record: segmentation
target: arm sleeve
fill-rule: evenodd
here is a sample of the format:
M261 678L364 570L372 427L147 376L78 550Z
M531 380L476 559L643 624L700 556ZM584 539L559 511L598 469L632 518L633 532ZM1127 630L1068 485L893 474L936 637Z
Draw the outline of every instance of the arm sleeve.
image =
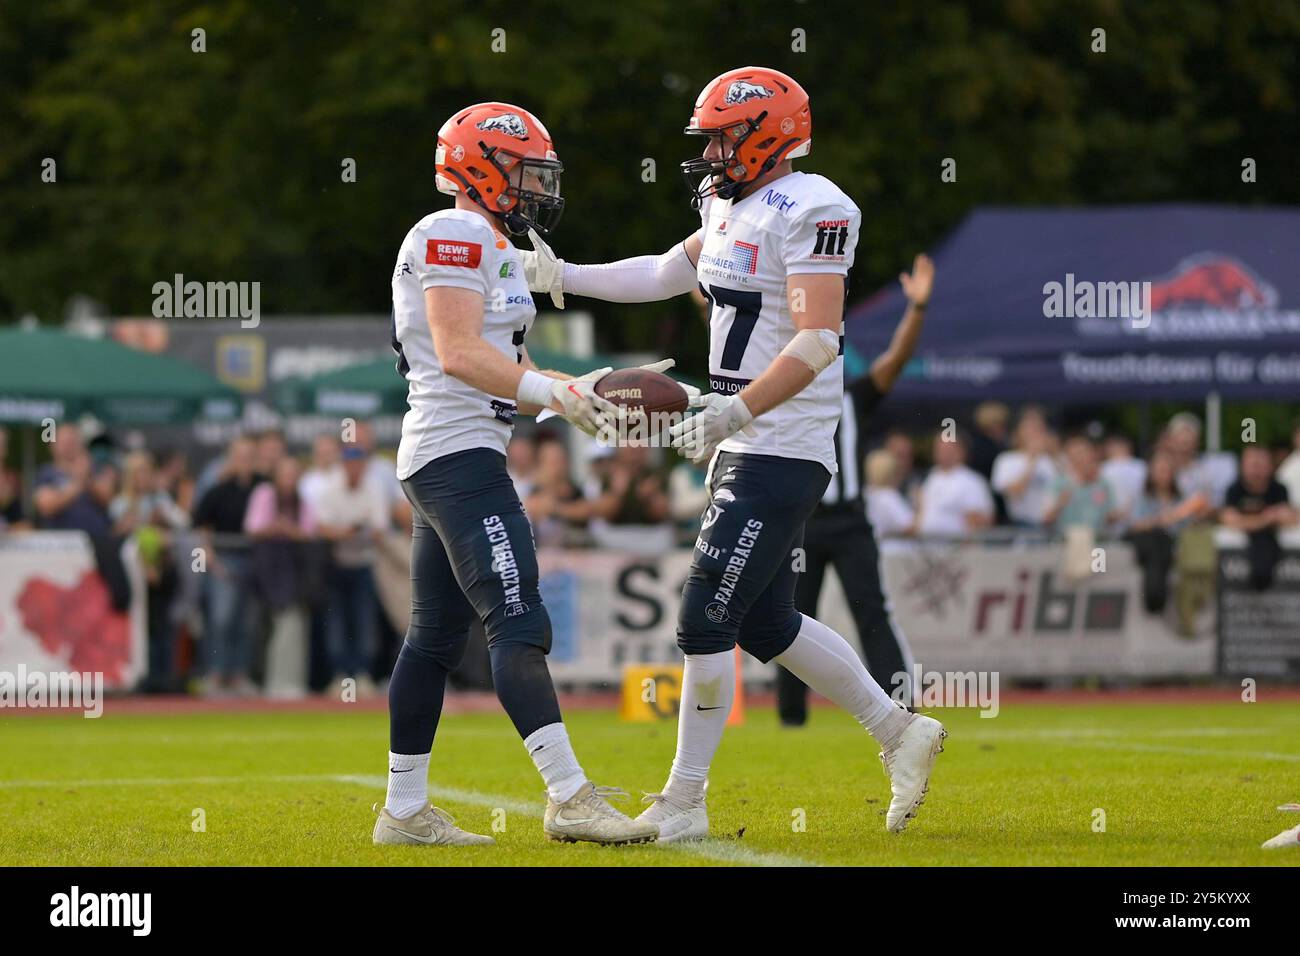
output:
M462 288L488 296L489 282L485 272L495 237L487 223L474 223L452 218L435 218L422 227L413 231L409 240L413 245L411 257L414 261L414 269L423 289L439 286Z
M786 236L783 252L787 275L817 273L847 275L853 263L860 225L861 213L852 203L835 203L816 206L806 211L791 227Z
M565 263L562 289L567 293L615 302L632 303L662 300L688 292L696 286L697 274L686 253L684 243L679 243L660 256L642 256L598 265L582 265Z

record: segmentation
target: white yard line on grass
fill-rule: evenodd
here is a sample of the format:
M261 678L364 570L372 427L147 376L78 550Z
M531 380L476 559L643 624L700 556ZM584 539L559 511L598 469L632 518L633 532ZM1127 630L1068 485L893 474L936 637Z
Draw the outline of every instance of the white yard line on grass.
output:
M45 788L81 788L115 786L155 786L220 785L267 782L305 782L337 780L337 775L316 774L312 775L205 776L174 778L109 778L62 780L55 779L31 780L0 780L0 789Z
M1072 741L1064 740L1063 743L1100 749L1213 757L1239 758L1262 761L1300 762L1300 754L1268 751L1233 750L1144 744L1102 740L1088 740Z
M1238 728L1226 727L1185 728L1135 731L1089 727L1067 728L1028 730L999 730L995 728L988 729L962 730L961 735L963 740L981 741L1080 738L1185 738L1208 737L1235 737L1255 735L1281 735L1293 731L1295 727Z
M1132 742L1132 738L1170 738L1219 737L1260 733L1280 733L1276 730L1257 731L1250 729L1227 733L1233 728L1201 728L1197 730L1161 730L1132 732L1107 730L1095 728L1059 728L1039 731L977 731L961 734L961 740L977 743L1013 742L1029 740L1049 740L1066 745L1099 749L1214 757L1237 758L1267 761L1300 762L1300 753L1252 750L1238 750Z

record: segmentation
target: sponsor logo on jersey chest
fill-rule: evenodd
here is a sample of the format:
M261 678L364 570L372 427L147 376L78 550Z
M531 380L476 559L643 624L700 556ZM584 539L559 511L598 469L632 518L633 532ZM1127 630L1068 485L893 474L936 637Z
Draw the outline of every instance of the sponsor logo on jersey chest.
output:
M756 244L748 243L740 240L733 240L731 247L731 257L738 271L751 275L755 275L757 268L759 248Z
M769 188L761 198L770 207L775 207L782 213L788 213L796 207L797 202L789 198L786 194L777 192Z

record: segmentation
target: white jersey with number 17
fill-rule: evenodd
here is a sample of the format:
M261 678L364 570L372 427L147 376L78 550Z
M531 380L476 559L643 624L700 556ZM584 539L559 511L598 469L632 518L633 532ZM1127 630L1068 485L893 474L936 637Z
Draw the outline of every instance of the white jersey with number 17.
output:
M819 175L795 172L771 182L738 201L710 199L701 208L702 227L698 235L704 245L696 269L702 292L711 302L709 376L712 391L735 395L765 370L796 334L787 293L788 275L823 273L846 277L853 263L860 222L860 210L836 185ZM843 398L843 361L842 354L801 392L753 421L754 437L738 433L720 444L720 450L820 461L832 475L837 469L833 440Z

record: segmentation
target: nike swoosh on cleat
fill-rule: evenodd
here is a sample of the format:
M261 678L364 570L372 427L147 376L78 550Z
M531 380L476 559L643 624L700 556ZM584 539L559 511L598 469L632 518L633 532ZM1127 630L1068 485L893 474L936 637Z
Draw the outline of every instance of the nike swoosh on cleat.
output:
M436 838L436 834L431 834L426 836L408 831L389 825L388 829L411 838L423 844L431 844L435 842Z
M722 709L722 705L711 707L703 707L697 703L696 710L700 712Z
M596 818L586 818L575 820L571 820L558 814L554 819L555 824L561 826L575 826L594 822Z

